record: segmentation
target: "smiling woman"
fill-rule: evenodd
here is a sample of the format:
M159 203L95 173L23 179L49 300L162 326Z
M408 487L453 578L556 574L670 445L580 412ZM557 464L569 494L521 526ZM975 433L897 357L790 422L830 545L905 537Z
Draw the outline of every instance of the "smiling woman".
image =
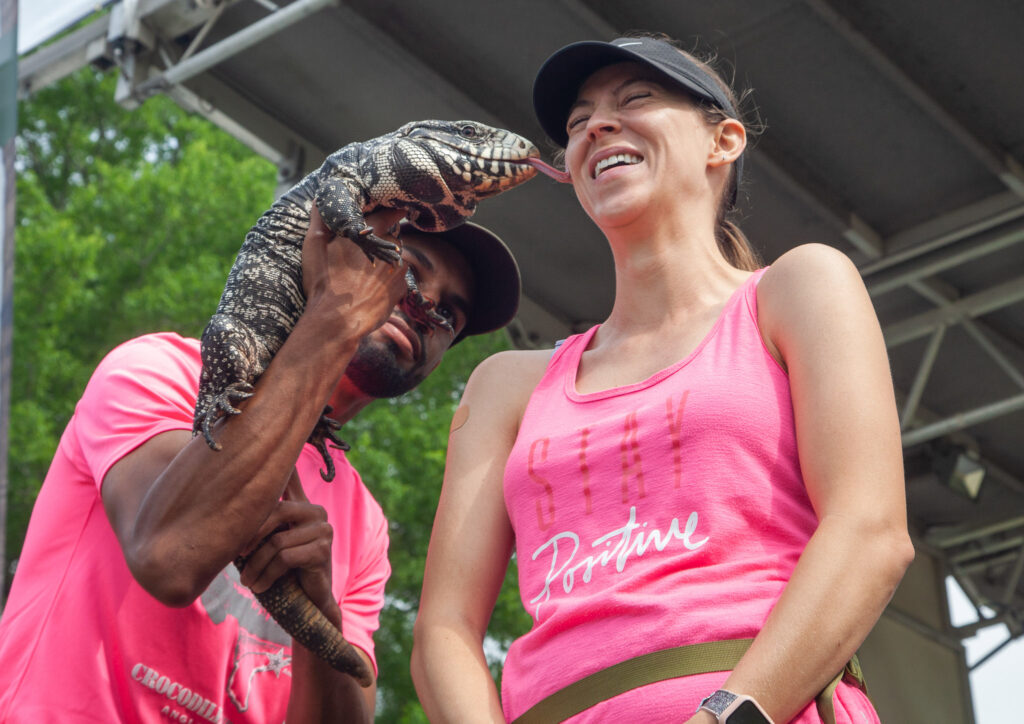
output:
M588 75L603 65L633 59L626 49L635 47L639 41L623 39L627 42L612 45L579 43L552 57L542 70L546 74L545 83L535 84L535 103L540 121L551 138L564 148L568 141L568 125L582 119L577 116L566 122L570 109L565 103L566 91L577 89ZM729 119L742 119L739 100L732 90L709 65L672 44L666 43L662 46L650 45L645 47L651 66L658 69L653 73L642 65L639 69L657 83L659 79L682 88L696 104L699 111L709 124ZM731 174L728 193L721 197L717 211L715 235L721 252L732 265L742 269L756 270L760 265L757 255L741 229L727 217L734 211L742 178L744 157L741 153L729 166ZM559 172L537 160L530 160L531 165L558 181L571 183L571 174ZM744 120L744 131L749 136L759 132L758 124ZM564 161L564 151L557 156Z
M727 215L736 202L748 136L733 93L711 68L658 36L568 45L549 58L535 79L534 102L541 125L564 150L565 167L581 206L603 233L615 259L616 299L608 319L551 350L502 352L477 367L461 402L472 413L451 432L444 486L430 544L413 659L413 675L424 707L432 720L544 721L747 722L878 722L858 676L855 653L895 589L913 554L906 527L899 434L888 362L877 320L854 265L832 248L799 246L764 269ZM534 626L508 650L499 697L481 652L491 609L512 551L518 562L520 593Z

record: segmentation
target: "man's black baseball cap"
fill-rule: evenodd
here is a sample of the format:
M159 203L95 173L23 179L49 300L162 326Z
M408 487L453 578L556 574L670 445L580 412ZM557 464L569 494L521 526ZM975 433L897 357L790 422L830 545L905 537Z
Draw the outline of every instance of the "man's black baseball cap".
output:
M399 234L407 233L438 237L450 244L463 255L474 274L475 284L475 296L464 328L452 344L454 345L467 336L487 333L504 327L514 318L518 310L521 288L521 279L517 262L506 244L493 232L475 223L467 222L446 231L428 233L418 230L408 222L402 222Z

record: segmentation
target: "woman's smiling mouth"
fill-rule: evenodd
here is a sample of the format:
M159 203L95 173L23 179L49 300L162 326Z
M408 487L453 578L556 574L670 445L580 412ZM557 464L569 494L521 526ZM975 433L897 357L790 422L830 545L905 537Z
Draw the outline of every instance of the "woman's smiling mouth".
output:
M619 153L600 159L594 166L592 174L592 178L596 179L605 170L623 165L632 165L640 163L643 159L637 155L629 153Z

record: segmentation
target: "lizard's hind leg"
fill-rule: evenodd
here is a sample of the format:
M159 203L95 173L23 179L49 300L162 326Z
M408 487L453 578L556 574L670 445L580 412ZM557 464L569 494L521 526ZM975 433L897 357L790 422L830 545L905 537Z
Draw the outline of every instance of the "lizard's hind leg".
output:
M408 289L407 293L400 303L403 310L410 318L419 323L437 327L443 329L454 337L454 330L450 322L442 316L435 310L436 304L422 294L418 286L416 278L412 268L408 268L405 275L406 284Z
M254 333L248 326L228 314L216 314L211 319L203 333L201 343L202 371L193 429L193 435L201 430L209 447L214 450L221 450L221 445L214 440L210 428L211 424L224 415L236 415L242 412L232 403L251 397L253 393L253 384L269 363L270 355Z
M345 451L350 450L350 446L334 434L341 428L341 423L329 417L333 407L327 405L323 412L308 440L320 453L323 459L325 467L321 472L321 477L327 482L331 482L335 476L335 468L334 463L327 449L327 442L331 443L332 447Z

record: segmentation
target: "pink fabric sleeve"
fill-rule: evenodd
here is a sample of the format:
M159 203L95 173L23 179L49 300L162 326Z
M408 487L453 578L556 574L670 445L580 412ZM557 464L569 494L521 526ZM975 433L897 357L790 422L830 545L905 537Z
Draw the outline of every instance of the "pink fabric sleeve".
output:
M191 429L196 388L198 389L198 368L184 364L179 355L168 355L165 345L176 347L179 354L194 359L198 357L198 342L174 335L165 334L144 337L119 346L106 356L97 368L76 408L83 458L98 485L116 462L154 436L170 430Z

